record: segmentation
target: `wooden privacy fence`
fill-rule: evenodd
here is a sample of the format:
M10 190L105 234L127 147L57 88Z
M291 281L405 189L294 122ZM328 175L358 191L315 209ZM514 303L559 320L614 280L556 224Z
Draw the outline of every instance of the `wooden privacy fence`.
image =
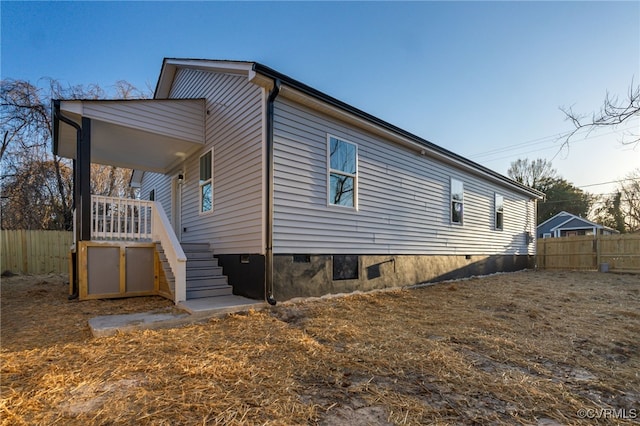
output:
M20 230L1 230L1 247L0 260L2 272L9 271L13 273L28 274L69 273L69 254L70 248L73 243L73 233L68 231Z
M537 239L537 263L539 268L548 269L608 270L618 272L631 272L640 273L640 234L623 234L619 235L562 237L556 238Z

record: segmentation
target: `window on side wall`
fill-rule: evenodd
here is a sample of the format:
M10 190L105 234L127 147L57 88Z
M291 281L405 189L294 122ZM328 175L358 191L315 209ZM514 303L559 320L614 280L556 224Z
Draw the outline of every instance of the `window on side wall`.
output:
M450 206L451 213L450 215L451 223L458 224L463 224L464 202L464 191L463 182L459 180L451 178L450 197L451 201Z
M332 277L333 281L359 279L359 255L333 255L332 258L333 268L333 275Z
M329 170L328 183L328 200L330 205L357 208L357 147L355 144L330 136L328 138L328 166Z
M495 212L495 230L503 230L504 223L504 200L503 195L495 194L495 200L494 204Z
M199 169L199 185L200 213L207 213L213 211L213 187L212 176L213 162L212 151L209 151L200 157Z

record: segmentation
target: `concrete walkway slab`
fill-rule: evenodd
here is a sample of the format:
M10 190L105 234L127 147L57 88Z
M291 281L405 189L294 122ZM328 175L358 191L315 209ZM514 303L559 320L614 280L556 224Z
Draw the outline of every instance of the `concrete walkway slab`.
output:
M233 295L189 300L176 305L186 313L156 313L152 312L128 314L99 316L92 318L88 321L90 329L94 337L103 337L113 335L119 332L124 332L147 329L172 328L205 320L209 318L222 316L230 313L246 311L250 309L260 309L266 307L268 303Z
M89 319L89 326L94 337L103 337L112 335L118 332L122 332L146 329L169 328L185 324L189 322L190 315L186 313L181 314L163 313L148 313L143 313L125 314L100 316Z
M237 312L246 311L250 309L260 309L268 305L263 301L259 301L235 295L226 295L206 298L193 299L178 303L178 307L186 311L193 316L198 317L203 315L207 317L216 316Z

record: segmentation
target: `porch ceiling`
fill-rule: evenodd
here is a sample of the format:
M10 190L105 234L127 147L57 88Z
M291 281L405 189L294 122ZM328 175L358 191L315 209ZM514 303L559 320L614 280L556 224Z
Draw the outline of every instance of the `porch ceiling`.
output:
M190 99L186 100L132 100L116 101L94 100L60 101L60 114L81 125L82 117L91 118L91 162L148 171L165 173L187 156L199 149L204 143L205 104L203 99ZM76 129L60 120L57 125L57 134L54 134L54 153L64 157L73 159L76 155Z

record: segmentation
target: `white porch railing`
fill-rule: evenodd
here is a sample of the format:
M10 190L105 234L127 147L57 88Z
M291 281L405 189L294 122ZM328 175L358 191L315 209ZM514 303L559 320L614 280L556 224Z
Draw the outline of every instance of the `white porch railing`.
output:
M176 303L186 300L186 256L160 203L152 201L109 197L93 195L91 199L92 209L91 240L104 240L155 241L160 243L164 251L175 278L174 301Z
M153 201L130 199L94 195L91 197L92 211L91 236L92 240L119 240L150 241L152 238L152 217Z

